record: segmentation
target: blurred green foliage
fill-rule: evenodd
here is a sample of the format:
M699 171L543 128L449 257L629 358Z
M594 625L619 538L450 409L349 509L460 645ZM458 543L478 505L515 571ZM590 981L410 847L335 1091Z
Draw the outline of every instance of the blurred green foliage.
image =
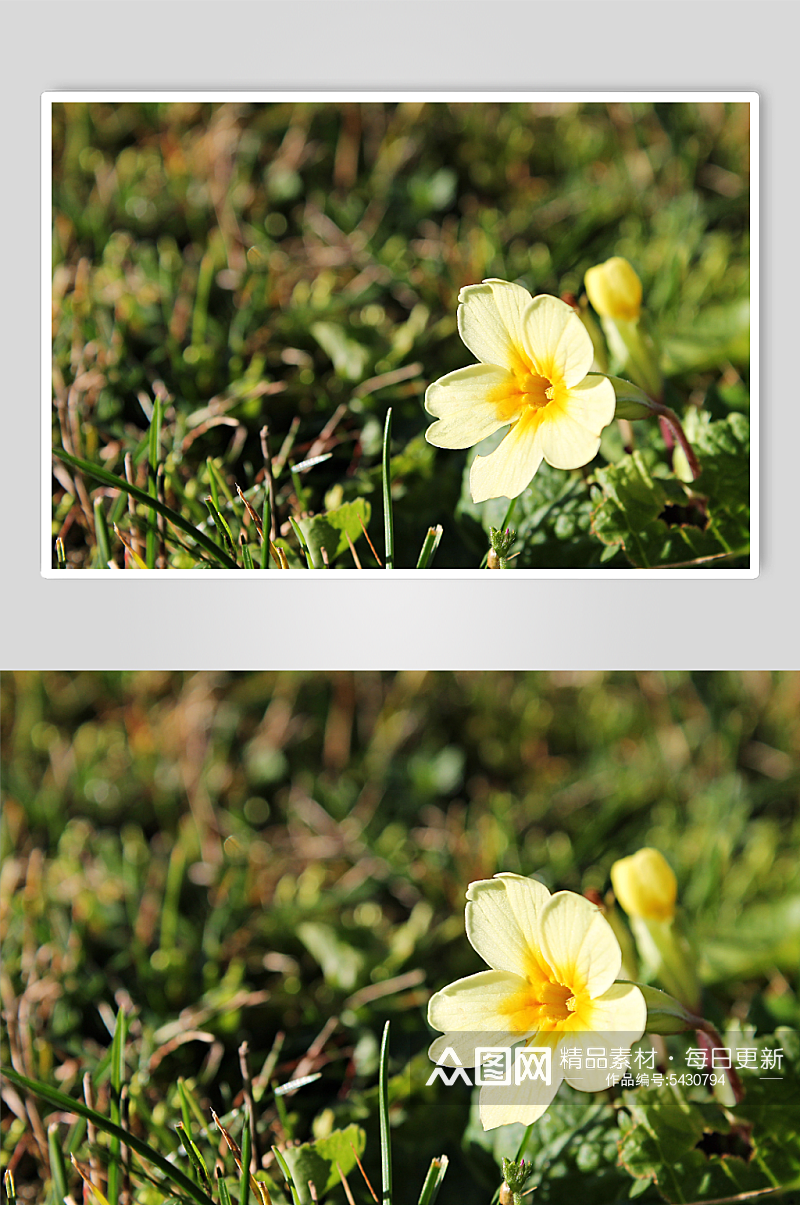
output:
M53 106L53 232L54 444L154 493L198 527L215 534L202 498L225 481L224 514L235 535L258 543L233 486L236 481L261 515L265 484L260 429L268 423L277 470L278 528L298 553L289 517L334 510L361 497L372 502L371 537L380 547L380 435L387 406L394 408L393 467L397 565L414 566L428 526L445 526L436 567L475 567L488 546L488 527L455 510L462 488L465 454L431 449L425 442L424 390L430 381L471 361L455 330L459 288L490 276L518 281L534 292L581 294L584 270L613 254L626 255L641 276L669 374L667 402L682 412L702 405L715 420L749 408L749 106L717 103L408 103L72 103ZM116 524L149 565L179 568L205 564L198 550L181 544L172 528L145 549L146 507L57 463L53 536L63 536L69 567L107 567L103 517ZM610 561L582 511L558 526L557 508L521 563L567 567ZM668 460L657 423L637 424L636 443ZM558 477L589 506L589 486L578 473ZM324 452L331 457L292 479L288 466ZM149 427L157 397L163 410L155 448L149 446ZM608 431L601 457L624 455L621 440ZM111 555L121 567L124 549L111 533ZM361 536L363 567L376 565ZM340 544L338 565L353 565ZM614 567L630 564L619 552Z
M211 1104L224 1118L241 1102L238 1045L247 1039L254 1078L270 1057L273 1068L255 1095L263 1148L281 1132L302 1142L354 1124L367 1130L365 1167L379 1185L376 1076L380 1028L392 1020L390 1095L396 1168L417 1190L432 1157L446 1152L451 1162L441 1201L486 1202L497 1184L497 1153L512 1155L513 1132L482 1136L469 1124L470 1092L424 1085L428 1076L426 1004L431 992L482 967L464 934L465 886L502 870L540 876L550 888L606 893L611 863L646 844L658 847L676 870L685 925L696 941L707 1015L721 1030L731 1018L763 1035L800 1022L800 811L800 675L793 673L88 673L5 674L2 679L2 767L3 1063L12 1051L25 1072L79 1096L87 1070L102 1101L107 1095L107 1051L118 1007L130 1012L127 1055L131 1124L167 1152L178 1148L169 1120L182 1112L176 1079L185 1076L202 1118ZM587 1201L624 1200L631 1179L615 1163L619 1118L606 1102L590 1125L604 1129L595 1163L567 1134L581 1129L595 1098L564 1091L530 1146L547 1200L559 1195L558 1176L581 1173ZM12 1109L2 1119L3 1161L14 1160L20 1200L38 1199L47 1162ZM322 1077L285 1099L286 1118L278 1116L266 1085L291 1081L312 1042L335 1019L309 1069Z

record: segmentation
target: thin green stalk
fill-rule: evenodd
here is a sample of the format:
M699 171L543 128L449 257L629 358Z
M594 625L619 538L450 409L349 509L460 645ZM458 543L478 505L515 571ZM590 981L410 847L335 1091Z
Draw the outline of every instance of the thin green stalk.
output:
M417 569L424 569L429 568L432 563L443 533L443 527L440 525L428 529L417 563Z
M212 498L208 496L204 500L222 541L229 555L235 563L236 553L232 534L228 525L221 513L214 503Z
M437 1196L448 1167L448 1157L444 1155L432 1160L420 1194L418 1205L434 1205Z
M69 1192L66 1162L58 1138L58 1125L54 1124L48 1127L48 1149L51 1173L53 1184L53 1198L56 1205L60 1205Z
M93 1122L96 1128L123 1142L143 1159L157 1168L167 1180L177 1186L197 1205L215 1205L211 1197L166 1158L134 1134L116 1125L103 1115L85 1105L83 1101L69 1096L39 1081L31 1079L5 1067L2 1072L3 1076L18 1087L46 1101L60 1110L80 1115Z
M59 570L67 568L67 560L63 540L60 536L56 539L55 546L57 565Z
M260 553L260 565L261 569L270 569L270 554L269 550L270 532L270 506L268 493L265 490L265 494L262 513L262 543Z
M394 540L393 517L391 494L391 477L390 454L392 409L388 407L386 416L383 441L382 464L382 476L383 498L385 545L385 566L387 570L394 568Z
M305 556L308 568L316 568L311 555L309 547L304 537L301 529L298 523L291 515L289 520L297 538L301 549Z
M302 1205L290 1171L283 1156L276 1146L272 1145L272 1150L278 1162L287 1184L289 1185L293 1200L294 1205Z
M387 1074L388 1054L388 1046L390 1023L387 1019L384 1028L380 1056L379 1081L379 1108L381 1151L382 1181L382 1199L383 1205L392 1205L392 1174L391 1151L388 1109L388 1078Z
M244 1117L241 1144L241 1163L240 1196L239 1205L248 1205L250 1189L251 1137L249 1115L246 1108L243 1113Z
M117 1015L111 1050L111 1061L109 1110L111 1121L117 1126L121 1127L122 1118L121 1109L121 1096L125 1075L125 1050L127 1031L127 1016L121 1007ZM112 1137L109 1147L109 1160L107 1190L106 1194L110 1205L118 1205L120 1189L121 1171L121 1144L118 1138Z
M162 400L157 396L154 401L152 417L149 430L148 451L149 470L148 477L148 492L151 498L158 498L157 478L160 461L161 446ZM148 514L148 525L147 529L145 562L149 570L155 568L158 543L158 530L156 513L152 508Z
M61 448L53 448L54 454L67 465L104 484L125 492L141 503L157 511L176 527L190 535L201 548L226 568L235 569L238 565L220 547L215 541L194 526L176 511L127 481L88 461L73 456Z
M93 504L93 508L97 549L98 568L108 569L111 556L108 528L102 498L95 498Z
M15 1205L17 1198L14 1177L10 1169L7 1169L4 1174L4 1186L5 1194L8 1205Z

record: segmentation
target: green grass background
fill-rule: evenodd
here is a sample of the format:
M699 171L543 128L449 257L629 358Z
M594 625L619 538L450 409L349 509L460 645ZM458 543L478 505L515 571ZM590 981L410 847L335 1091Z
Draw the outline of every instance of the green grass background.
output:
M246 1038L255 1074L284 1032L274 1076L288 1082L313 1039L333 1017L318 1081L287 1100L286 1132L300 1141L356 1121L368 1132L365 1164L374 1184L380 1183L376 1101L377 1050L384 1021L392 1020L392 1112L397 1200L415 1200L430 1158L445 1151L452 1160L440 1201L488 1202L499 1181L496 1164L468 1124L469 1094L420 1086L428 1076L426 1003L431 992L482 967L463 934L466 884L502 870L540 875L551 889L608 891L610 864L647 843L659 847L678 873L680 906L697 942L707 1015L720 1026L733 1015L763 1034L800 1022L797 967L800 960L800 728L800 675L793 673L6 673L2 680L3 1064L11 1043L26 1072L80 1097L83 1074L93 1074L101 1107L109 1089L101 1067L118 1006L133 1015L127 1057L133 1125L162 1151L176 1150L177 1077L186 1077L204 1114L232 1110L242 1086L236 1048ZM616 1150L590 1138L579 1156L580 1178L564 1185L556 1156L536 1195L548 1202L578 1190L586 1201L626 1200L630 1181L616 1169ZM7 1108L2 1121L2 1160L15 1168L19 1200L46 1201L47 1164L26 1124ZM280 1121L268 1097L258 1109L263 1144L275 1141ZM73 1131L51 1114L62 1144ZM203 1031L198 1040L173 1043L186 1030ZM536 1134L563 1123L557 1113Z
M237 482L261 514L264 488L260 428L269 424L272 455L287 454L278 484L278 518L292 565L303 565L288 518L363 497L371 506L370 535L383 556L379 450L386 408L394 408L392 465L397 565L414 567L428 526L444 525L436 567L476 567L487 547L487 531L470 506L459 507L466 454L436 450L425 443L424 391L429 382L473 359L456 334L458 289L489 276L516 280L535 292L580 294L585 269L615 253L628 257L642 278L647 303L665 343L669 403L683 413L699 406L715 420L748 409L749 190L749 109L745 103L406 103L58 103L53 110L53 249L54 445L156 492L193 524L210 530L204 497L214 496L234 533L259 544L234 490ZM53 537L61 536L70 568L123 566L123 552L113 522L154 567L186 568L206 562L173 528L149 536L145 511L107 487L55 465ZM605 548L588 530L589 488L578 473L562 527L545 528L540 547L520 564L598 564ZM636 424L636 444L662 463L666 456L657 423ZM285 464L322 452L332 457L293 481ZM600 462L623 455L615 423L604 440ZM154 447L148 435L156 397L163 407ZM364 567L376 565L357 524L356 541ZM544 469L542 490L560 489L563 476ZM337 564L353 565L346 547Z

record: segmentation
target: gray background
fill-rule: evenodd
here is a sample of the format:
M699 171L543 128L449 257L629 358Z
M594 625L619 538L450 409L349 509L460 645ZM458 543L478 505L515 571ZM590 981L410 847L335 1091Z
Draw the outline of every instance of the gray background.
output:
M800 415L797 369L800 323L797 289L798 137L797 4L777 0L731 3L697 0L627 0L623 3L384 0L275 3L0 2L5 51L3 77L3 316L2 565L4 569L1 668L491 668L795 668L799 667L797 488ZM365 580L229 580L53 580L40 577L39 193L40 95L45 90L86 88L535 90L616 89L757 90L761 97L761 576L756 580L533 580L491 573L481 580L393 579L391 574L364 574Z

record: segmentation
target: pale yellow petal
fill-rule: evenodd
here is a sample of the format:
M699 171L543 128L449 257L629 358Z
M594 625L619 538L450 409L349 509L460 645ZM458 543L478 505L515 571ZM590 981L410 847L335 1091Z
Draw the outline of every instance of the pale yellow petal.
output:
M538 881L505 872L490 880L482 880L471 883L467 889L466 926L467 936L474 949L489 965L497 970L521 976L539 975L538 945L539 917L551 894Z
M589 463L597 453L600 443L600 437L575 420L554 402L541 412L542 416L539 427L538 444L546 461L555 468L564 469L574 469Z
M442 448L467 448L473 446L500 428L518 419L522 397L515 377L505 369L491 364L476 364L453 372L432 383L426 392L425 409L439 420L431 425L426 432L426 438L429 443Z
M473 462L470 473L470 488L473 500L477 503L492 498L505 496L511 499L517 497L529 484L542 461L543 453L538 434L540 415L546 411L535 411L529 408L525 410L497 448L486 457L477 456Z
M509 973L503 970L491 970L477 973L454 982L434 994L428 1003L428 1022L433 1028L448 1033L459 1031L470 1032L479 1036L483 1033L507 1032L511 1029L507 1014L501 1011L504 1003L517 992L525 987L525 981L518 975ZM522 1035L517 1033L514 1040L519 1040Z
M467 286L459 292L458 327L463 342L482 363L499 365L511 371L524 372L530 368L525 358L524 316L531 301L531 294L519 285L500 280L487 280L478 285Z
M557 1092L564 1074L554 1049L551 1064L551 1084L546 1084L540 1079L527 1079L518 1085L486 1085L481 1088L480 1099L480 1117L484 1130L490 1130L502 1125L518 1122L524 1125L531 1125L545 1113ZM555 1035L538 1035L532 1044L536 1046L548 1045L555 1047Z
M591 340L586 329L571 307L557 298L547 295L534 297L524 315L524 333L527 356L537 373L553 382L571 388L590 371L594 355Z
M567 1048L580 1050L580 1068L565 1068L564 1076L573 1087L586 1091L600 1091L609 1086L608 1076L611 1072L617 1081L625 1071L622 1067L614 1068L613 1051L630 1050L631 1045L640 1039L645 1029L647 1014L644 998L639 988L632 984L615 983L601 996L580 1010L584 1026L581 1030L563 1035L559 1044L559 1062L561 1050Z
M565 891L554 894L543 910L540 919L540 940L542 952L556 973L559 982L571 987L575 993L584 992L595 999L607 990L617 977L621 964L620 946L611 928L596 906L584 897L572 892Z
M597 375L586 377L570 388L558 402L561 409L573 420L581 425L596 436L613 420L616 408L616 397L613 385L606 377Z

